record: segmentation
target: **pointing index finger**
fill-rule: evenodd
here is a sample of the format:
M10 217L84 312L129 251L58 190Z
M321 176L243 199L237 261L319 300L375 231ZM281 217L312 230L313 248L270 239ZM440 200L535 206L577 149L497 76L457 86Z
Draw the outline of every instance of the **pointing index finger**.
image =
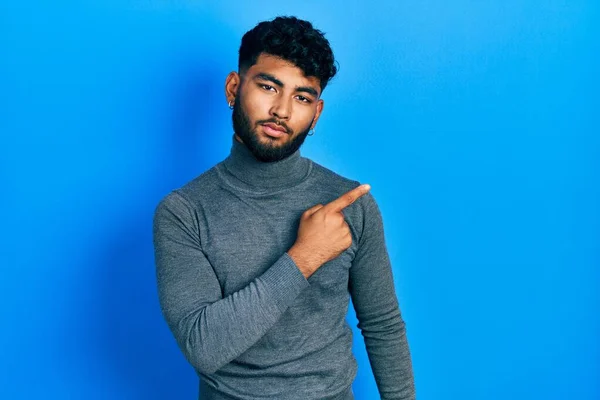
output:
M370 185L366 184L363 184L345 193L338 198L325 205L324 208L328 211L333 211L337 212L350 205L360 197L365 194L370 190Z

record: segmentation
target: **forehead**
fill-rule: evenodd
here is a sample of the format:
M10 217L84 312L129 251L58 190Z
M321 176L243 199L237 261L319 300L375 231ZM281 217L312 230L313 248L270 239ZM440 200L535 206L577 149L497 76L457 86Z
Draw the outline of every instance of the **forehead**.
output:
M301 69L290 62L279 57L263 53L257 58L256 63L250 67L246 73L246 76L251 79L261 73L267 73L274 76L286 85L293 86L309 86L314 87L319 93L320 89L319 80L317 77L306 77Z

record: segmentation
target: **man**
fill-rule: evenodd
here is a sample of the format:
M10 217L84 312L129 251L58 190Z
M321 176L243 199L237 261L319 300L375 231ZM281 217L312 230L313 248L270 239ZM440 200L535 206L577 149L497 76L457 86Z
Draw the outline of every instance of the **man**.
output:
M261 23L244 35L239 52L238 72L231 72L226 79L225 94L233 115L232 148L228 157L184 186L166 195L157 206L154 218L154 243L161 310L181 350L200 378L200 399L354 399L351 386L358 370L352 351L352 331L345 318L351 296L380 395L384 399L415 399L415 392L409 347L394 288L389 258L386 249L380 211L367 186L343 177L299 154L300 146L315 127L325 105L320 95L337 70L328 40L308 22L292 17L280 17Z

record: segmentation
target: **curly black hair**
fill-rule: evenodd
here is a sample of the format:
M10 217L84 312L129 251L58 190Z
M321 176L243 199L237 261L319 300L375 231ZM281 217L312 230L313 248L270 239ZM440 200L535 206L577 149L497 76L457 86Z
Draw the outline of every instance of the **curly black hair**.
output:
M328 40L324 37L324 33L314 28L311 23L293 16L279 16L271 20L258 23L255 27L244 34L239 51L238 69L240 73L244 73L248 69L255 64L261 53L277 56L290 62L302 70L307 77L315 77L320 80L321 93L337 72L336 62Z

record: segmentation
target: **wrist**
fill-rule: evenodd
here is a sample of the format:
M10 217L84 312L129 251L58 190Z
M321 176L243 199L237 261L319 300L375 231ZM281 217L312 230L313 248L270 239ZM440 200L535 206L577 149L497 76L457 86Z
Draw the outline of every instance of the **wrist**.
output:
M293 245L287 252L287 253L294 262L306 279L313 274L316 269L314 266L315 262L310 259L307 252L297 245Z

